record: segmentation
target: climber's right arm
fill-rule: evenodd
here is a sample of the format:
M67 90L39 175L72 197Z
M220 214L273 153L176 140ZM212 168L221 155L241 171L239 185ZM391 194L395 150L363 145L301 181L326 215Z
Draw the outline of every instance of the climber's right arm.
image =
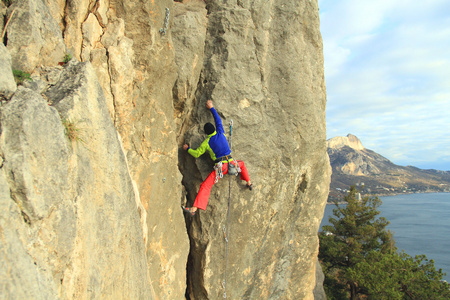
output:
M197 149L193 149L189 147L187 149L188 153L194 157L197 158L203 154L204 154L208 147L209 147L208 140L208 139L204 141L203 141L201 145Z

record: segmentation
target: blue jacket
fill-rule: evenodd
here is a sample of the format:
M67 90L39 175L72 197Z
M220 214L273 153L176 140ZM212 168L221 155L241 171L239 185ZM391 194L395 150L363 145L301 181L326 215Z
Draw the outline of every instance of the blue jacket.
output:
M230 155L231 153L227 139L224 134L224 130L221 119L214 107L213 106L210 110L214 118L215 123L216 127L216 131L209 135L208 136L197 149L188 148L188 153L197 158L203 154L208 151L213 161L223 156Z

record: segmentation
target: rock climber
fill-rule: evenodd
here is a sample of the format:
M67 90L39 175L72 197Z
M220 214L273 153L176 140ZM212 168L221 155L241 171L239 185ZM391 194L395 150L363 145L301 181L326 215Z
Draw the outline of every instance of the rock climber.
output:
M208 136L197 149L190 148L188 144L184 144L182 148L195 158L197 158L208 151L212 159L215 163L215 168L202 183L194 203L192 207L182 207L183 211L193 216L195 216L197 209L206 210L212 186L217 182L220 177L220 172L224 175L228 173L229 165L232 164L239 170L240 168L240 179L247 182L246 186L251 191L253 186L250 180L248 172L243 161L239 160L234 160L231 156L231 151L227 139L224 134L224 130L221 119L214 107L212 101L208 99L206 106L213 115L216 127L210 123L206 123L204 126L204 131Z

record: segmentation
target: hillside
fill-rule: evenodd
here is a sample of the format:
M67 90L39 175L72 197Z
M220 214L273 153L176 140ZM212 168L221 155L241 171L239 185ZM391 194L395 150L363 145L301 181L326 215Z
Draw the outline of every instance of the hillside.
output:
M363 194L369 194L382 196L406 193L441 192L450 192L450 172L446 171L430 170L424 170L411 166L400 166L393 163L386 158L364 147L361 142L356 136L350 134L346 137L336 137L328 140L327 145L332 171L329 199L329 201L342 199L351 185L355 185L360 189Z

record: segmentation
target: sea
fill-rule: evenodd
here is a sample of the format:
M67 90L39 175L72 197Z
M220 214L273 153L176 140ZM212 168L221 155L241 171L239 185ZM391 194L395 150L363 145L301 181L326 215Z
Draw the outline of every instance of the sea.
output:
M385 217L390 223L387 227L393 234L398 249L403 250L410 256L425 254L428 260L433 259L437 270L441 269L447 274L443 279L450 283L450 193L425 193L423 194L413 194L379 197L383 204L377 209L381 212L379 216ZM328 220L333 214L332 212L335 205L331 204L327 204L321 226L329 224Z

